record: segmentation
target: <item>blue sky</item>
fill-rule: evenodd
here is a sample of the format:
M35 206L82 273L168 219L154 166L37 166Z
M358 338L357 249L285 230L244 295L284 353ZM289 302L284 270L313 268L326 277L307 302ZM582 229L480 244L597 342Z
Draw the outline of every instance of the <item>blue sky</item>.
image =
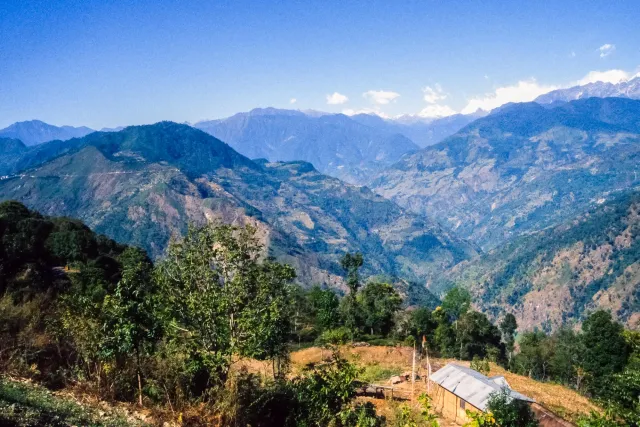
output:
M596 71L621 70L603 75L614 81L640 72L640 7L636 1L495 1L396 1L242 2L63 0L51 1L5 0L0 3L0 126L35 118L55 124L87 125L94 128L155 122L160 120L189 121L222 117L257 107L269 106L342 112L372 111L391 116L402 114L448 114L530 97L548 88L567 86Z

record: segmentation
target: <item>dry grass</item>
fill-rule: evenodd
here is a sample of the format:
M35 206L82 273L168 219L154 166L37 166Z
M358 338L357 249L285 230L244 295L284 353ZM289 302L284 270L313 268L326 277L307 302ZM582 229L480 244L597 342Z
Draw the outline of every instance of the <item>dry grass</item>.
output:
M573 390L558 384L542 383L521 375L513 374L494 364L491 364L490 376L503 375L513 389L536 400L540 404L567 420L574 421L582 414L587 414L592 410L600 409L586 398ZM360 347L343 346L339 348L341 355L351 361L363 367L372 366L403 372L411 370L413 349L406 347L384 347L380 346ZM331 357L332 351L314 347L292 353L291 359L293 370L297 371L307 364L316 363ZM370 399L383 415L390 416L394 409L393 404L379 399ZM431 359L432 368L434 372L454 359ZM416 382L415 395L427 391L424 383ZM400 390L409 392L411 388L411 383L403 383L396 386ZM422 363L420 367L418 363L419 374L425 372L426 363ZM469 366L469 362L454 361L462 365Z

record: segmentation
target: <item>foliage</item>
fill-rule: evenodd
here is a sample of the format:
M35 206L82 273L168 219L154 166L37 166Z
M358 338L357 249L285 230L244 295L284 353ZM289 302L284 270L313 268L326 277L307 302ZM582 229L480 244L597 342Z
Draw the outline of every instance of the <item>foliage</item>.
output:
M458 357L464 360L469 360L476 356L483 358L487 357L490 353L490 348L500 349L500 355L502 351L501 335L497 327L490 322L485 314L473 311L468 311L459 318L456 325L456 346L459 350Z
M307 294L307 298L309 303L309 315L315 324L315 327L320 331L336 327L340 321L339 304L339 298L331 289L323 289L316 285L309 290Z
M120 257L123 268L122 276L113 293L105 297L102 308L103 326L103 337L100 345L101 357L106 360L113 359L120 361L130 354L135 355L135 360L139 392L139 404L142 405L142 369L141 358L149 354L160 333L160 323L156 317L158 310L158 299L157 292L153 278L153 265L147 256L142 250L135 248L127 248Z
M330 329L323 332L317 340L320 344L328 344L339 345L346 344L352 337L352 331L345 326L334 329Z
M456 320L470 309L471 305L471 296L468 290L460 287L454 287L448 291L442 301L442 309L454 320Z
M512 359L515 346L515 337L516 331L518 327L517 322L515 316L511 313L507 313L504 317L499 326L502 336L503 343L504 343L509 365L510 365Z
M353 409L350 405L355 396L355 381L362 370L335 354L330 362L315 366L311 366L300 375L292 380L292 388L294 392L297 409L293 416L296 426L332 425L339 426L378 426L380 421L372 407L366 406L357 406Z
M470 366L470 368L481 373L486 376L489 374L490 368L489 361L486 359L482 359L475 355L472 360Z
M202 385L212 382L224 383L232 354L261 359L277 359L279 367L281 361L286 361L288 335L291 329L292 309L289 284L295 275L292 268L269 260L259 264L258 257L261 249L255 237L255 229L248 227L240 229L227 225L215 227L206 227L190 230L182 241L171 244L166 258L159 266L156 275L166 302L164 315L168 338L182 345L189 358L189 364L194 375L199 377Z
M509 390L505 388L491 395L487 405L488 410L494 417L498 426L503 427L537 427L538 423L528 403L511 397Z
M582 364L586 372L592 377L590 389L596 394L605 386L609 376L623 369L627 361L630 349L622 334L623 326L612 320L610 313L603 311L597 311L587 318L582 326L583 333L582 338L584 345L584 352L582 356Z
M385 335L389 334L393 325L393 319L394 315L401 307L402 299L396 290L390 285L385 283L369 282L364 287L358 295L358 302L360 306L363 319L363 326L370 330L371 334L378 333Z
M465 423L463 427L480 427L497 426L496 420L492 414L488 412L476 411L472 411L467 409L465 412L470 421Z
M343 299L343 310L345 321L345 326L351 330L352 334L352 340L355 335L360 323L360 312L357 300L357 294L360 284L359 268L363 265L363 258L361 253L356 253L354 256L347 252L341 260L341 265L347 276L347 285L349 289L349 294Z

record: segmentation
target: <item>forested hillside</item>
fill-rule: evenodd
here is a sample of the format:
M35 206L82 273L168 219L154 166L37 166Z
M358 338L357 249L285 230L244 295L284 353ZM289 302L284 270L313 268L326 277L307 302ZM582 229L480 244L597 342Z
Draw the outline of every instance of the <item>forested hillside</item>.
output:
M368 254L370 261L366 267L366 274L385 274L423 283L437 273L474 254L473 247L441 230L437 224L406 212L395 204L376 195L366 188L351 186L317 172L311 164L303 162L277 163L254 162L239 154L223 142L188 126L164 122L155 125L132 127L113 133L96 132L84 138L64 142L56 141L31 148L4 162L5 174L14 174L0 181L0 198L18 200L49 215L66 215L80 218L97 231L119 241L142 246L155 258L161 257L171 237L185 234L189 222L200 224L215 221L256 226L269 254L295 265L301 281L308 284L323 283L343 287L338 259L345 251L362 251Z
M518 238L474 260L457 265L433 290L440 290L455 283L470 288L479 307L496 317L505 311L514 313L523 329L539 328L548 331L582 321L588 313L598 309L608 309L614 317L632 329L640 328L640 193L633 192L621 196L610 202L598 206L566 223L529 236Z
M620 98L589 98L558 105L544 106L534 103L514 104L501 107L486 117L478 119L441 143L407 156L373 180L371 186L378 193L395 201L406 209L436 219L445 227L487 249L492 249L512 238L558 224L580 214L596 204L640 183L637 167L640 157L640 101Z
M330 347L363 341L381 345L413 344L425 339L431 356L471 361L471 367L486 373L490 362L543 381L556 380L598 400L612 415L580 415L580 423L585 427L598 420L613 425L637 424L635 400L628 398L640 388L634 373L638 362L638 335L625 330L604 311L595 312L584 322L581 333L568 331L550 336L538 332L521 334L518 351L514 344L519 327L513 315L502 316L498 326L471 308L471 295L461 287L450 290L440 303L436 300L405 310L403 296L388 283L375 280L363 281L359 273L368 260L361 254L345 254L339 263L347 278L348 293L341 297L330 289L317 286L307 290L293 284L295 273L292 267L263 257L255 227L209 226L191 228L185 237L170 244L166 257L154 264L141 249L123 246L94 233L77 220L44 217L15 202L0 203L1 283L0 309L0 425L64 425L69 422L116 426L138 425L137 420L195 425L235 425L270 426L331 425L349 427L396 425L438 425L427 394L420 395L420 414L407 405L398 405L389 418L378 413L371 401L356 399L361 380L381 374L344 358L336 348L318 362L292 370L288 362L292 348L306 343ZM112 402L134 402L139 409L153 408L152 416L117 418L114 413L83 406L51 395L15 378L26 378L52 388L66 388ZM499 426L516 412L537 425L530 410L517 403L501 402L495 395L489 405ZM269 374L247 368L261 360L272 366Z

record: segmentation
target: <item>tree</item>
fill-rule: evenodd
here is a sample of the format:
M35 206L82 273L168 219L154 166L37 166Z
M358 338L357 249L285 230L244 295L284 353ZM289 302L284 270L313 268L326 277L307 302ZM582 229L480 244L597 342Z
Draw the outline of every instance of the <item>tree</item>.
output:
M437 325L434 331L434 335L433 340L437 349L442 357L455 357L456 349L456 339L455 330L453 329L448 316L442 308L438 307L433 311L432 316Z
M263 263L259 262L261 247L255 236L255 229L249 226L242 228L223 225L190 228L183 240L170 245L166 258L157 268L157 278L166 301L165 314L166 328L172 341L177 342L187 355L189 370L194 377L194 390L201 390L212 382L221 383L226 379L231 358L234 354L262 359L280 359L286 355L286 343L293 315L289 284L295 275L291 267L268 260Z
M471 305L471 296L468 290L458 287L454 287L446 294L442 301L442 307L445 311L452 319L453 322L469 310Z
M519 342L520 352L515 359L516 370L520 373L527 375L531 378L541 379L545 378L548 370L551 358L550 352L553 348L549 339L543 331L537 331L523 333Z
M494 417L497 425L501 427L537 427L538 423L528 403L511 397L510 392L508 388L503 388L500 392L496 392L490 396L487 406L488 410Z
M410 333L414 338L416 342L420 343L423 336L426 337L428 345L434 341L435 328L437 328L438 324L434 316L430 310L424 307L420 307L410 312Z
M351 403L356 397L356 380L362 371L335 353L332 360L328 363L308 368L291 381L296 403L292 405L294 414L287 425L304 426L310 426L363 427L368 426L375 427L381 425L382 419L376 415L374 407L368 406L361 406L351 407Z
M120 259L123 268L122 277L113 293L105 297L103 308L103 328L104 334L100 347L101 355L106 358L120 358L132 353L135 355L139 405L142 406L142 380L141 357L152 347L160 332L159 324L156 318L156 289L153 277L153 266L145 252L137 248L128 248L123 253Z
M402 299L398 293L391 285L384 283L370 282L361 290L358 296L358 301L361 308L360 311L362 314L364 326L368 328L373 336L376 331L384 335L389 333L393 326L393 319L394 315L400 308L402 303Z
M316 285L308 293L307 297L309 304L313 323L318 331L322 331L327 329L331 329L337 326L340 320L339 306L340 302L337 295L331 289L323 289Z
M584 370L591 376L591 391L597 395L602 389L604 384L612 374L620 372L624 369L629 353L629 347L623 335L623 329L622 325L612 320L611 313L600 310L592 314L582 324L582 339L584 347L584 353L582 357Z
M349 293L344 299L344 306L345 326L349 328L352 332L352 339L353 339L359 326L359 309L356 297L360 286L359 268L364 264L362 254L358 253L352 255L347 252L341 260L341 265L347 275L347 285L349 289Z
M512 313L507 313L501 322L499 326L502 334L502 339L505 345L505 349L507 354L508 362L510 367L512 359L515 345L515 335L518 325L515 317Z
M584 350L580 336L575 333L572 329L566 327L562 327L555 332L550 338L553 349L553 353L549 362L550 377L554 380L569 385L573 385L580 390L580 378L581 360Z
M501 337L498 328L490 322L486 316L482 313L470 311L462 315L458 321L458 327L456 333L456 345L459 350L458 357L464 360L469 360L476 356L484 359L488 354L490 348L501 349Z

